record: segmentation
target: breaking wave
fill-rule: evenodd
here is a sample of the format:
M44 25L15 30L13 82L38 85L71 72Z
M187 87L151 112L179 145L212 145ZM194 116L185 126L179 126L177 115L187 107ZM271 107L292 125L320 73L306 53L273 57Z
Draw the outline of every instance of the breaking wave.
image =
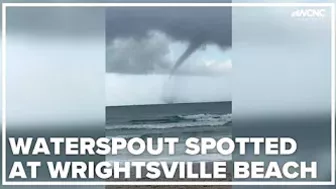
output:
M108 130L117 130L123 129L121 130L130 129L164 129L177 128L190 127L213 126L211 127L220 126L224 126L232 122L232 114L194 114L192 115L184 115L170 116L158 119L136 120L132 120L127 123L123 124L111 125L107 125L106 128Z

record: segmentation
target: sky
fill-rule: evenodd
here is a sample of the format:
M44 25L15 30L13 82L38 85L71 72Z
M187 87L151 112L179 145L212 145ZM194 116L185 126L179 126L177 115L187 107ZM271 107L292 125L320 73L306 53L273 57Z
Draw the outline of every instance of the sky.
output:
M230 94L219 94L224 100L229 96L234 97L233 104L236 115L244 110L246 114L284 112L289 114L293 111L303 112L310 111L317 111L330 108L330 80L329 47L330 43L329 26L330 19L302 21L289 18L292 9L257 9L247 9L233 9L232 14L232 46L232 51L228 51L218 56L218 60L226 62L227 58L231 59L232 69L232 85L228 85ZM105 50L102 54L104 61L90 62L93 56L89 57L90 43L96 41L95 37L105 40L101 43L97 41L97 49L105 49L106 39L96 36L105 36L105 21L103 13L89 9L81 11L55 8L55 9L39 10L43 17L38 14L33 14L36 10L31 11L27 9L9 12L9 33L12 37L8 42L18 39L15 44L23 46L39 45L50 52L50 56L44 55L44 61L50 63L50 70L45 64L47 71L56 69L58 74L64 70L68 70L65 80L59 80L63 93L43 93L43 95L50 95L51 100L70 95L78 96L77 89L92 91L105 91L106 85L112 85L116 82L106 80L106 73ZM36 81L35 78L24 78L18 79L18 70L24 74L32 69L21 69L27 65L31 68L38 67L41 59L39 51L33 52L33 49L25 48L17 58L10 64L13 72L8 72L8 76L16 78L15 85L11 85L13 94L19 94L18 91L26 95L27 103L31 104L38 99L44 99L49 103L48 98L28 98L36 94L30 91L22 92L25 87L24 83ZM155 37L143 39L146 42L159 40L163 47L161 51L168 52L168 65L174 64L176 59L188 45L188 39L180 40L181 38L163 34L163 31L156 31ZM199 71L192 71L188 65L197 65L191 62L195 58L201 62L199 67L192 67L197 70L202 66L202 58L202 53L209 54L221 51L209 44L205 49L200 48L199 52L195 53L179 68L180 72L187 70L184 76L192 76L196 78L202 76ZM78 50L75 54L79 53L81 48L83 53L76 61L67 60L63 58L62 64L52 65L54 61L61 57L58 53ZM104 106L117 105L119 101L114 98L107 99L106 93L99 94ZM94 106L96 101L100 100L91 98L90 103L76 102L74 107L79 107L77 103ZM45 82L52 78L57 79L54 75L45 74ZM68 41L75 36L85 36L80 40ZM73 97L63 103L66 108ZM185 100L184 94L174 98ZM78 74L74 77L69 74L76 70ZM13 97L13 102L20 98L20 94ZM45 40L28 40L34 37ZM86 62L89 66L85 66L79 62ZM203 95L196 99L204 100ZM215 73L213 78L220 79ZM78 48L73 48L76 44L80 44ZM136 100L129 102L122 102L133 104ZM97 70L94 75L90 70ZM125 44L139 43L133 41ZM160 104L164 101L154 100ZM71 79L74 82L63 82ZM41 66L36 72L43 70ZM156 88L162 89L163 84ZM84 75L89 75L93 81ZM99 68L103 75L99 75ZM21 35L21 39L15 37ZM112 45L108 49L116 47ZM215 99L212 95L209 99ZM103 43L104 47L98 45ZM110 39L108 44L112 44ZM12 53L13 58L16 53ZM141 73L136 75L141 77ZM194 84L189 86L199 86Z
M230 56L231 46L231 8L226 6L221 8L107 8L106 13L106 42L107 46L106 57L106 91L107 105L127 105L150 104L179 103L223 101L231 101L231 83L232 64ZM174 72L172 78L168 76Z
M11 27L8 37L8 43L11 49L8 53L7 81L7 111L7 122L20 122L26 127L39 125L46 129L50 123L87 123L94 120L104 126L105 116L104 107L109 105L144 103L160 103L165 102L159 86L172 87L165 76L160 79L147 77L142 74L130 74L133 76L124 78L106 74L105 47L105 28L101 21L105 21L98 11L88 10L78 11L61 9L54 10L50 9L30 16L29 12L13 13L9 19ZM218 60L227 60L227 54L231 61L233 69L232 85L228 90L231 95L219 94L227 99L233 99L233 112L235 123L247 117L275 115L280 119L285 115L290 115L296 117L301 114L305 115L316 114L330 110L330 31L329 23L330 17L320 20L296 20L289 17L291 9L234 9L232 15L233 30L232 43L233 47L232 51L218 55ZM172 99L178 102L187 100L200 101L209 100L202 97L216 98L211 95L219 93L211 90L219 86L224 88L218 91L226 91L224 87L229 85L219 85L213 84L228 80L224 75L223 80L215 82L205 79L201 79L206 87L201 90L195 88L200 85L190 85L190 79L176 77L171 81L179 80L178 85L172 85L179 89ZM173 61L188 45L188 40L179 41L171 36L157 32L157 37L171 48L168 53ZM189 70L182 76L193 77L194 83L200 82L198 78L202 76L199 71L192 71L183 67L189 65L194 58L201 61L202 53L216 55L216 47L208 45L205 52L201 50L192 55L179 70ZM135 90L130 93L118 93L120 97L106 99L106 85L112 85L125 82L125 86L134 81L138 81L137 85L133 84ZM137 94L147 91L141 90L141 82L155 87L151 92L158 92L152 96ZM193 95L193 90L207 93L204 95ZM130 92L127 88L122 88L121 84L118 89ZM73 36L85 36L77 41ZM155 37L144 41L156 41ZM294 2L290 0L281 0L280 2ZM246 2L249 0L240 0L234 2ZM171 98L170 93L165 93L169 97L167 101ZM141 99L128 97L140 96ZM308 0L295 2L313 2ZM188 92L181 94L182 89ZM313 154L317 150L306 153ZM223 78L217 76L208 78ZM112 93L111 97L118 95ZM321 172L325 175L330 173ZM318 0L314 2L323 2Z
M47 9L33 8L20 8L8 10L7 29L7 49L6 86L7 118L8 128L33 127L52 128L56 125L63 127L67 125L80 126L92 125L104 125L105 116L103 107L105 107L104 88L105 60L104 13L97 9L87 9L51 8Z
M119 72L141 74L141 73L166 72L170 73L172 67L178 60L177 56L181 56L188 48L191 55L196 51L202 50L207 52L202 55L214 56L215 60L219 56L223 56L224 52L222 52L210 49L206 50L207 45L215 45L224 51L231 48L232 43L231 24L231 7L202 8L159 8L106 8L106 39L108 47L112 45L112 52L120 47L120 50L129 51L128 58L124 56L126 60L115 60L115 54L110 56L109 51L107 51L107 72ZM133 63L132 57L130 58L130 54L136 56L136 61L141 63ZM185 62L180 61L180 66ZM171 58L176 60L166 60ZM130 64L131 68L127 68Z
M128 105L151 104L178 103L225 101L231 101L232 64L229 51L225 52L216 45L209 45L204 49L199 49L192 54L178 70L171 79L169 75L176 61L189 45L186 43L173 41L162 33L155 33L152 37L138 41L133 39L119 40L107 46L107 64L115 64L114 68L107 72L106 81L106 93L107 105ZM125 64L130 62L130 65Z
M110 73L137 74L169 74L175 63L181 55L188 47L188 42L174 40L162 31L149 31L146 37L139 39L135 39L131 37L127 38L118 38L107 43L107 72ZM177 71L179 74L194 75L222 75L230 71L232 65L230 62L230 50L225 51L216 45L214 44L208 44L201 47L194 52Z

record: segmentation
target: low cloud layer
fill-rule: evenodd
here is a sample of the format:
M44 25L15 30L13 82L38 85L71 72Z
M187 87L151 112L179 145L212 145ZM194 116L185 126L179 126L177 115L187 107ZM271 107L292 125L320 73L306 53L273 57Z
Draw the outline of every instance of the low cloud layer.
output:
M107 72L131 73L136 74L142 74L154 72L159 72L166 69L170 67L170 61L168 55L170 50L169 47L169 43L168 39L164 36L157 33L153 32L148 35L147 38L138 39L132 38L125 38L117 39L107 46Z
M231 7L163 7L129 7L127 8L108 8L106 11L106 25L107 29L106 34L107 40L109 40L121 37L143 37L147 35L149 31L156 30L161 31L176 40L191 42L197 41L203 43L214 43L223 46L231 47Z
M107 72L130 74L169 74L175 63L178 58L188 46L188 43L182 43L173 39L161 32L157 31L152 31L144 38L119 38L114 40L107 44L107 61L106 68ZM227 54L215 45L202 46L203 47L186 60L185 64L178 70L177 74L200 75L215 75L224 74L230 71L232 66L229 58Z
M136 52L130 49L128 54L134 53L142 63L144 67L140 69L140 65L136 65L134 73L147 73L154 70L156 67L166 69L167 64L164 56L160 56L168 51L162 43L157 43L152 47L157 49L145 46L154 44L143 43L153 34L153 30L164 34L172 40L188 44L181 52L179 56L175 59L172 67L169 73L176 73L181 65L203 46L211 44L215 45L224 50L230 49L232 45L232 22L231 7L141 7L118 7L116 8L108 8L106 11L106 37L107 43L121 39L131 39L140 43L128 48L136 50ZM130 72L124 66L120 66L121 63L117 63L118 67L115 67L116 64L107 66L108 72L111 68L125 72ZM137 64L130 60L123 60L124 64L128 65ZM137 50L143 48L141 53ZM109 59L110 55L108 55L108 63L110 63ZM154 64L153 61L159 61ZM153 53L159 53L154 55Z

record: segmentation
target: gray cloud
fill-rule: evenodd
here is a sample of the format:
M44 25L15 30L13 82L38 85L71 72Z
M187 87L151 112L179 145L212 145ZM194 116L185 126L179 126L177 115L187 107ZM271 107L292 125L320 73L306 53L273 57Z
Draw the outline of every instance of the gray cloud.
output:
M173 72L180 66L196 51L203 45L208 44L215 44L224 49L231 48L232 44L231 11L231 7L146 7L131 7L121 8L106 8L106 39L108 44L115 39L124 38L132 38L135 40L142 40L148 37L149 32L154 30L159 31L178 41L189 43L189 46L179 59L177 59L173 68ZM147 73L158 67L166 67L165 54L161 51L154 55L153 53L159 50L163 50L162 47L153 48L151 54L146 44L142 44L142 56L138 59L144 67L136 66L128 60L123 60L123 65L119 62L109 61L114 58L108 52L107 59L107 71L129 72L133 68L127 68L127 66L134 66L134 73ZM138 56L137 52L133 52L138 46L129 51L129 56ZM161 54L163 57L159 57Z
M119 37L141 37L146 36L148 31L153 30L158 30L163 32L177 40L188 41L188 42L195 41L200 41L206 43L214 43L223 46L231 46L231 7L225 7L163 7L157 8L151 7L145 8L147 7L131 7L127 8L108 8L106 11L106 31L107 41Z
M151 32L149 36L146 38L137 39L133 38L121 39L116 39L107 45L107 55L106 71L109 72L130 73L134 74L138 74L158 72L163 72L171 67L171 61L167 56L170 50L169 47L169 39L163 35L159 33L155 32Z
M203 44L213 43L223 47L231 47L231 7L219 7L179 8L175 7L171 8L166 7L162 8L140 8L136 7L130 8L107 8L106 19L106 23L104 23L104 10L93 8L61 8L57 7L51 8L18 8L16 7L7 9L7 28L10 35L16 34L28 36L44 37L48 40L56 36L62 37L83 37L79 39L87 40L92 37L96 38L103 35L103 31L95 30L106 24L106 39L108 44L115 39L125 38L129 37L142 40L147 37L149 31L156 30L163 32L172 38L172 39L190 43L191 47L185 56L176 61L176 65L181 65L188 56L198 49ZM165 47L156 45L157 48L147 48L144 40L138 45L143 44L143 52L138 51L134 57L141 61L142 65L135 68L135 73L147 73L154 69L168 69L167 65L171 69L172 65L167 63L165 59ZM111 65L112 70L118 70L121 72L128 72L126 67L133 65L124 62L125 66L118 63ZM93 19L92 14L97 15L93 18L102 17L99 21ZM219 0L211 2L231 2L227 0ZM107 55L107 62L111 63L111 56ZM88 27L87 23L97 23ZM68 18L75 18L70 22ZM111 0L106 2L119 2ZM134 48L140 50L139 46ZM24 2L22 1L12 1L15 2ZM183 2L192 2L190 1L180 1ZM78 22L74 22L77 18ZM149 59L145 60L147 56ZM199 2L205 2L200 0Z
M106 59L106 71L112 73L135 74L170 74L178 57L187 46L187 43L183 43L173 40L164 33L157 31L150 31L147 37L139 38L118 38L107 44ZM184 66L178 69L175 74L182 75L213 75L211 76L222 75L231 70L231 63L228 57L220 54L222 50L215 45L208 45L207 47L199 49L196 53L185 62ZM206 55L208 52L215 53L217 57Z

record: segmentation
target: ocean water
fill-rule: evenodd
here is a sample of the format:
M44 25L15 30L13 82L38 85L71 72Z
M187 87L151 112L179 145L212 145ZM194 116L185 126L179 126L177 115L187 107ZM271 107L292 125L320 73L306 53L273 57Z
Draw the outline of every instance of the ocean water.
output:
M155 159L161 161L174 161L183 159L189 161L205 161L226 160L232 158L229 156L223 156L214 152L203 156L189 156L184 153L185 147L184 143L187 138L192 137L209 137L218 138L231 136L232 122L232 102L210 102L208 103L188 103L153 105L119 106L106 107L106 135L108 138L119 137L129 138L134 137L140 137L144 139L151 137L154 141L156 137L178 137L180 141L176 146L176 153L173 157L164 153L158 156L153 157L148 154L144 154L140 156L133 156L126 152L117 156L108 156L106 159L116 161L146 161Z

